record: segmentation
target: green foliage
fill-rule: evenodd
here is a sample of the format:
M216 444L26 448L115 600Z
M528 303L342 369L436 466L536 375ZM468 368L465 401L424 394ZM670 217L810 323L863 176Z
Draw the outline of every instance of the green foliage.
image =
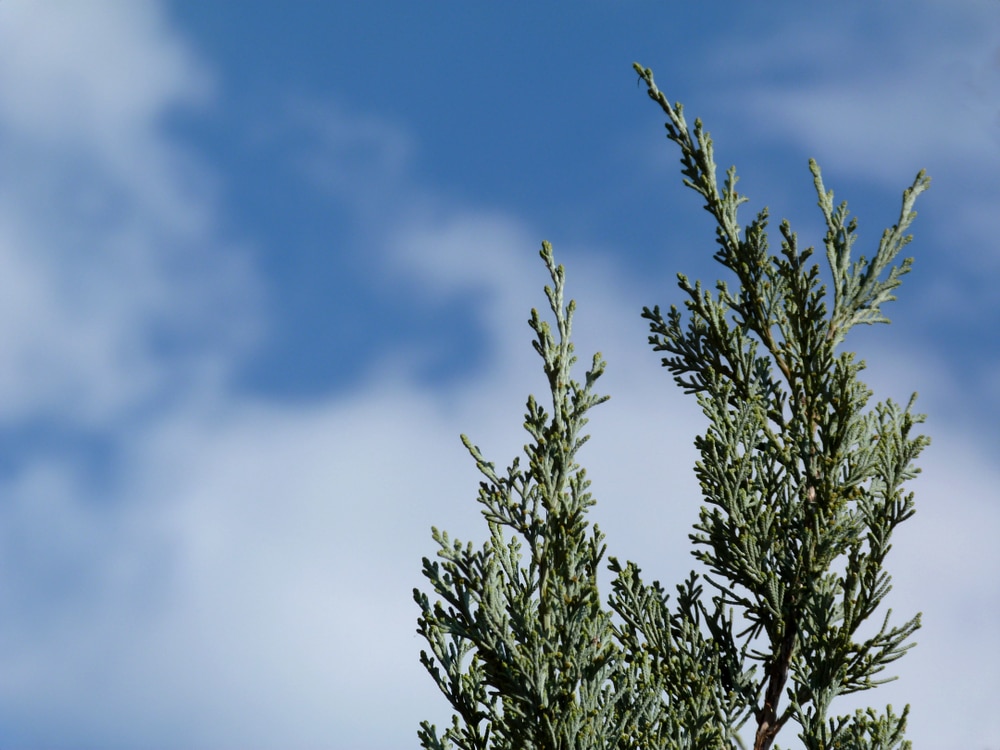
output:
M684 391L695 394L711 426L695 443L702 457L695 467L705 502L691 539L715 589L716 618L725 607L735 608L746 626L738 635L710 624L721 652L740 656L722 663L757 726L754 748L766 748L789 719L799 724L806 747L899 747L906 715L864 713L827 719L835 696L872 688L885 667L906 652L906 641L919 626L919 616L894 626L888 612L876 634L859 639L858 628L874 614L891 587L883 565L894 528L913 514L913 497L901 488L917 472L912 463L929 440L910 434L922 417L898 405L890 401L868 408L871 391L857 378L865 363L836 350L854 324L888 322L881 310L912 263L891 264L908 241L914 201L930 184L922 171L904 194L899 221L884 233L874 259L849 262L857 224L824 188L817 163L809 162L828 232L824 238L835 291L832 312L817 264L809 264L812 248L801 249L787 221L781 223L781 255L769 255L766 209L741 231L736 210L747 199L736 191L737 175L732 167L719 190L711 139L697 119L691 134L679 104L672 106L657 88L650 70L635 66L651 96L668 116L666 136L680 147L685 183L701 195L717 226L715 259L737 277L738 292L719 282L713 295L679 275L679 285L686 294L687 323L674 305L665 317L658 307L642 312L650 325L650 342Z
M919 472L912 464L929 440L912 432L923 417L889 400L869 406L872 393L858 378L865 364L838 348L854 325L888 322L881 309L910 268L910 259L894 264L908 237L915 199L930 183L922 171L904 193L900 219L884 233L873 259L850 260L857 224L825 188L816 162L809 162L827 229L824 241L833 284L832 309L810 248L801 249L787 222L780 223L781 254L769 253L766 209L741 229L735 168L718 185L711 138L697 119L691 132L679 104L671 105L657 88L649 69L634 67L667 117L666 136L680 147L684 183L699 193L716 224L716 258L739 282L734 292L721 280L712 293L679 274L685 309L644 308L652 345L679 386L697 398L709 426L694 442L701 455L695 467L704 502L691 539L705 575L690 574L671 601L659 583L645 584L636 565L608 559L615 579L605 608L595 578L605 552L602 534L585 519L592 500L584 471L575 462L588 410L606 399L591 390L605 367L597 354L581 385L571 378L573 303L564 304L564 273L546 242L540 251L554 285L545 289L556 323L554 331L533 309L530 322L551 393L551 414L529 397L525 424L527 469L516 459L502 475L462 436L484 478L478 496L491 536L479 550L434 529L439 561L423 560L434 597L414 590L421 612L417 629L429 645L421 660L456 712L443 735L425 721L418 735L424 748L671 748L690 750L743 747L739 731L750 724L755 750L766 750L790 721L805 748L909 748L903 737L908 709L832 714L834 699L881 684L886 667L906 652L920 616L895 624L889 610L871 625L892 585L884 564L894 529L914 513L913 495L902 487Z
M536 748L614 747L620 719L613 700L615 673L610 615L602 609L595 576L605 551L601 531L588 525L585 512L593 503L584 471L575 463L576 453L587 440L581 433L589 409L607 399L592 392L606 365L596 354L582 386L570 377L574 358L570 335L574 303L563 306L564 270L554 262L551 246L545 243L541 252L554 284L545 290L556 321L555 331L533 310L529 324L536 334L534 347L542 358L552 398L551 415L530 396L524 425L533 442L525 447L527 469L516 459L503 475L463 435L463 441L484 477L478 496L491 538L479 549L450 540L446 533L433 530L442 563L424 560L424 572L439 600L432 605L425 593L413 592L422 612L418 629L431 648L420 657L458 715L442 737L425 721L419 735L424 748Z

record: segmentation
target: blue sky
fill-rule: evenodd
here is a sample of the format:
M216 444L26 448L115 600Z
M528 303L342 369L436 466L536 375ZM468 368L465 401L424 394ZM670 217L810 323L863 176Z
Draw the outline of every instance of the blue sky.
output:
M464 539L485 538L474 500L478 478L457 437L467 432L492 460L505 465L520 449L523 400L544 388L525 322L547 279L536 254L542 238L552 241L579 307L575 328L580 354L601 350L610 364L603 385L613 398L591 420L593 438L583 454L612 554L637 560L650 576L677 582L691 568L686 536L700 504L691 468L701 418L648 351L640 307L679 301L675 272L714 282L712 227L693 194L681 186L675 150L631 69L633 59L653 68L662 89L712 131L721 167L736 163L750 206L790 220L808 245L822 240L807 158L819 159L827 185L859 216L863 253L898 216L901 191L923 167L934 179L913 229L915 266L887 311L894 324L866 329L847 342L869 360L868 381L881 399L918 391L933 443L920 462L917 516L900 529L890 562L897 613L925 612L918 647L897 665L901 679L866 697L873 705L912 703L910 739L926 750L998 747L1000 574L998 275L995 217L1000 191L1000 6L996 2L772 3L355 3L47 2L0 1L0 536L0 746L34 748L349 748L387 750L415 746L419 719L447 722L448 710L419 666L412 590L435 523Z

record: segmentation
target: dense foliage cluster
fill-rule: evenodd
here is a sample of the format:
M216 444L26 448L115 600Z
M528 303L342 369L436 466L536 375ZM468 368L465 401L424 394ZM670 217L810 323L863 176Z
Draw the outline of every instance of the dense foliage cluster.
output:
M658 583L646 584L636 565L607 559L615 578L606 604L598 591L597 572L605 557L604 535L585 518L594 501L577 457L589 410L607 399L592 390L606 365L596 354L582 384L573 379L572 303L564 301L565 275L546 242L540 251L553 283L545 289L555 326L533 310L530 323L551 394L550 412L532 397L527 402L525 466L517 459L502 473L462 436L483 477L478 497L490 534L484 545L464 544L435 529L439 559L423 561L430 594L416 590L419 632L429 645L420 658L454 710L452 724L442 733L425 721L418 734L423 748L474 750L640 748L710 749L744 747L767 750L790 722L807 750L909 748L903 737L908 709L835 714L835 698L879 685L886 667L908 649L920 615L899 623L881 609L891 581L884 565L894 529L913 514L913 497L902 486L918 472L913 463L928 440L913 430L923 417L892 401L870 404L872 393L858 378L864 364L840 348L853 325L888 322L882 311L912 263L895 259L908 241L914 201L930 182L922 171L904 193L899 220L884 233L873 257L852 259L856 223L825 188L816 162L809 163L827 229L824 243L832 280L832 300L809 248L802 249L787 222L780 224L781 252L769 252L766 208L744 227L739 226L735 168L719 187L711 139L698 120L689 129L680 104L671 104L657 88L650 70L634 67L667 117L666 136L680 147L683 181L700 195L716 224L716 259L734 278L708 291L679 274L684 309L644 308L652 345L679 386L696 397L709 425L696 442L703 505L690 540L705 573L692 573L671 599Z

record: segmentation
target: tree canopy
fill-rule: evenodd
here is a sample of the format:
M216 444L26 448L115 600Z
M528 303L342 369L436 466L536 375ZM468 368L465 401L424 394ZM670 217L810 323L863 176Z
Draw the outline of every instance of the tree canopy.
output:
M666 137L680 148L683 183L698 193L715 223L716 260L728 273L711 291L678 274L684 304L643 309L651 344L678 386L697 399L708 425L695 439L702 508L690 538L700 568L675 587L672 599L658 582L646 583L637 565L607 556L604 535L586 519L593 500L585 471L577 462L589 410L608 399L593 390L606 365L597 353L580 381L573 378L572 301L565 302L565 272L546 242L540 251L552 283L544 288L553 322L532 310L529 322L550 393L547 405L529 396L524 425L531 441L502 472L466 437L461 438L483 476L477 497L489 532L483 545L461 542L434 528L438 559L422 562L430 592L413 591L420 610L418 631L428 644L420 658L455 713L443 733L424 721L418 733L422 748L473 750L639 748L770 748L786 725L793 725L804 748L909 748L904 736L908 708L835 713L835 698L880 685L887 667L910 648L920 615L900 621L882 605L892 585L885 563L894 529L914 513L914 497L903 486L920 471L913 464L929 440L913 430L924 417L890 400L871 404L872 392L859 378L865 364L842 346L854 325L889 322L883 311L913 261L897 257L908 241L915 200L930 184L922 171L904 192L899 219L885 231L871 258L851 255L858 223L825 186L815 160L808 163L827 231L823 239L833 292L827 290L810 246L803 248L786 220L779 225L780 251L770 251L766 208L741 227L735 167L719 183L712 140L699 119L689 128L681 105L668 102L647 67L634 68L665 115ZM599 592L596 574L603 563L615 574L606 602Z

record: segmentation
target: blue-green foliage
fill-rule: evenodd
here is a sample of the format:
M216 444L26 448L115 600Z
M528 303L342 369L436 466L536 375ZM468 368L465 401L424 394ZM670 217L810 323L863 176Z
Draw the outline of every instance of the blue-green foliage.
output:
M503 474L462 436L483 477L478 498L491 535L480 549L435 530L439 560L423 562L433 596L414 590L421 611L418 630L430 646L420 658L454 710L452 724L441 734L427 721L418 732L423 748L502 749L672 748L690 750L743 747L743 727L756 750L767 750L789 722L806 748L908 749L904 736L907 713L860 711L842 717L832 712L837 696L869 689L882 682L884 669L908 649L920 615L898 624L879 611L891 585L884 564L893 530L913 514L913 496L902 490L927 439L912 432L923 417L891 401L869 405L872 394L858 377L865 364L839 349L853 325L888 322L881 309L910 268L910 258L893 265L906 242L915 199L930 183L922 172L905 192L899 221L884 233L873 259L850 260L857 223L824 187L817 164L809 162L827 229L824 240L833 280L832 308L810 248L801 249L787 222L781 222L781 253L769 253L766 209L741 229L735 168L718 187L711 139L697 119L691 132L679 104L672 106L657 88L649 69L634 67L667 117L667 137L680 147L684 183L699 193L716 223L717 261L736 277L735 292L722 280L711 293L679 274L685 309L644 309L652 345L680 388L696 396L709 424L695 442L701 456L695 467L704 502L691 539L705 575L690 574L671 601L659 583L645 584L636 565L608 559L615 577L606 606L599 595L596 574L605 554L603 535L585 519L593 501L583 469L575 463L588 410L607 399L592 392L605 364L596 354L582 384L572 379L572 302L564 303L565 276L546 242L540 251L553 283L545 289L555 320L554 329L533 310L530 322L551 395L551 414L531 396L526 407L526 469L517 458ZM865 638L858 633L876 615L882 624Z

